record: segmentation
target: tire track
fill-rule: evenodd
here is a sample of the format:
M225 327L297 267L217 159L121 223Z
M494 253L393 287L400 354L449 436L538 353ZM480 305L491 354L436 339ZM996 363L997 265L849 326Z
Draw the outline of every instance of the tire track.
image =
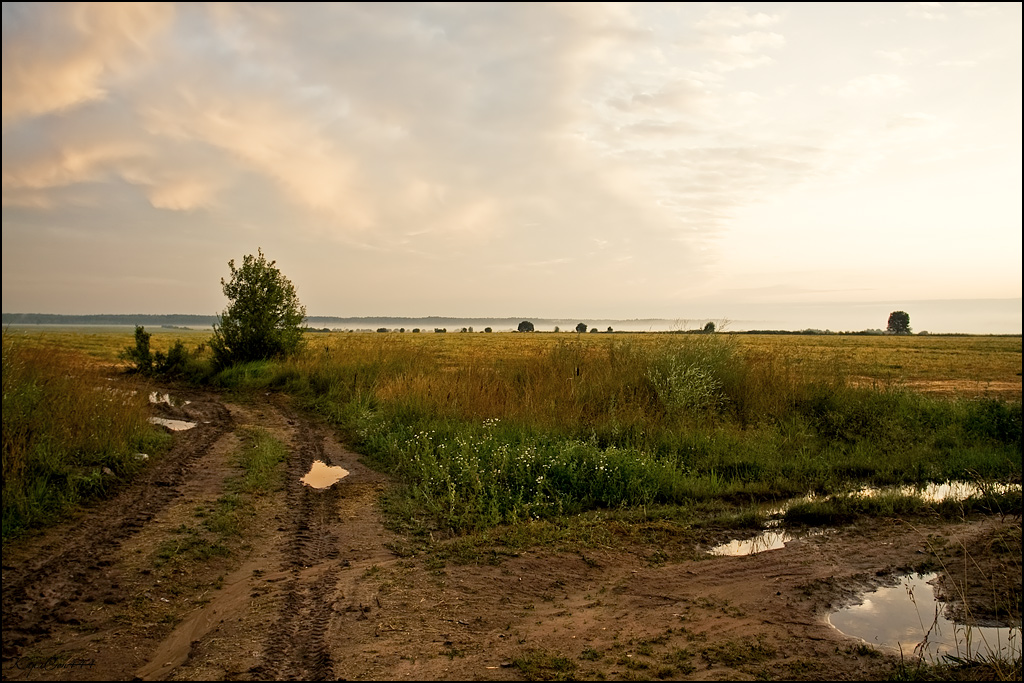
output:
M3 618L3 657L18 658L25 649L47 636L54 624L65 623L68 619L66 608L79 601L110 601L116 593L117 584L109 569L115 562L115 554L123 542L135 534L178 497L193 468L219 438L232 427L232 419L226 407L216 399L195 398L187 408L187 417L200 423L194 429L178 434L171 449L149 468L143 471L115 497L98 505L95 512L54 532L60 540L39 546L26 558L20 558L15 567L4 558L2 600Z
M332 464L323 447L324 437L317 428L300 421L293 443L293 452L289 460L286 494L289 517L284 526L289 533L283 544L282 569L290 571L292 576L284 586L277 620L271 628L264 650L263 662L251 671L259 678L267 680L325 680L333 678L334 667L327 640L327 633L331 624L333 597L337 587L335 572L325 571L327 562L338 558L338 536L331 530L336 524L339 493L336 485L319 491L299 481L317 459Z

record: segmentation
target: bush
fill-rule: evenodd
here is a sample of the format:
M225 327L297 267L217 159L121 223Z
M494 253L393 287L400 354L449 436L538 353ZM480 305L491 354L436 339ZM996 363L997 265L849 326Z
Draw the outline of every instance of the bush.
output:
M141 374L146 376L181 377L189 376L196 378L206 374L206 368L199 362L193 360L181 340L176 340L166 354L160 351L152 352L150 348L151 334L145 331L144 326L135 326L135 347L125 347L120 354L120 358L132 363L133 367L129 368L129 372Z

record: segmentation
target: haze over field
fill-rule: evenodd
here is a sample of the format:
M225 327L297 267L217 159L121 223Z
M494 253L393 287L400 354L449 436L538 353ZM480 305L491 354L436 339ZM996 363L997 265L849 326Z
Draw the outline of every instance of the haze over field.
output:
M1021 3L569 5L508 4L3 4L3 312L216 314L227 305L218 285L229 261L261 248L295 284L310 315L750 320L746 327L845 330L884 327L890 310L907 310L914 331L1002 333L1021 332Z

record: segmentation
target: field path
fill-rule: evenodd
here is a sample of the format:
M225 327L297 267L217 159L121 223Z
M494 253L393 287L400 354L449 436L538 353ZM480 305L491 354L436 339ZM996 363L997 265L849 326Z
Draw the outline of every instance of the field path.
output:
M619 679L750 679L766 676L812 680L882 678L891 674L895 653L876 653L832 629L825 620L829 609L856 599L857 592L920 565L934 546L984 549L992 535L1020 529L1019 520L991 517L965 522L875 522L809 537L780 549L747 557L714 557L704 552L708 543L727 539L720 533L675 535L658 522L618 541L581 551L551 547L523 550L497 545L472 564L444 563L422 549L426 541L402 537L384 528L377 503L389 480L366 466L325 426L295 410L282 396L268 395L248 403L233 402L214 394L183 391L174 396L188 404L154 406L155 414L198 422L196 429L175 433L173 447L117 496L61 525L3 549L3 680L148 680L523 679L536 666L536 676ZM262 427L285 445L284 484L256 501L244 530L227 552L165 562L168 548L181 551L239 474L236 455L250 427ZM316 459L351 472L329 489L313 489L299 481ZM1009 580L1020 586L1020 562Z

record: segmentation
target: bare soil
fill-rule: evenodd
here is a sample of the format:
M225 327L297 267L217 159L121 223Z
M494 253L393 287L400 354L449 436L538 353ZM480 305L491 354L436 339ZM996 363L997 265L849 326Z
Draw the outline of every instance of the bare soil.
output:
M952 522L940 520L878 520L793 542L781 549L743 557L716 557L704 552L715 532L672 534L653 524L648 539L634 532L601 547L566 549L552 545L517 551L502 547L477 555L490 560L458 565L385 528L377 502L389 478L369 468L327 428L295 410L279 395L243 405L216 395L177 392L192 402L180 407L153 406L154 414L198 422L197 428L175 434L173 447L113 498L54 528L3 549L3 679L17 680L483 679L561 678L746 680L766 677L809 680L878 679L892 674L899 653L875 650L832 629L827 622L828 611L857 600L858 593L912 569L947 566L942 586L954 598L966 592L972 613L992 611L992 595L1016 595L1016 620L1020 620L1020 520L988 517ZM161 553L224 494L227 480L239 473L233 459L245 426L266 428L289 448L285 485L279 491L255 501L256 513L228 552L190 561L161 561ZM316 458L351 473L329 489L315 490L299 482Z

